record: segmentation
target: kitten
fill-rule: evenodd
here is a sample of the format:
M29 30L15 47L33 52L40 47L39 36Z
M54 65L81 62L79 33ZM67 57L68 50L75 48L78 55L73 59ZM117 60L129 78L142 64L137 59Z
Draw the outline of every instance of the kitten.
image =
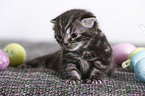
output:
M108 75L112 70L113 69L112 64L112 49L105 36L99 28L98 25L96 18L92 13L85 10L79 9L74 9L66 12L57 17L51 21L54 25L55 37L57 41L60 45L62 49L52 54L47 55L45 56L36 58L32 60L28 61L24 64L23 63L20 67L28 68L29 67L37 67L44 66L48 68L52 69L58 72L64 79L75 80L84 80L82 81L89 80L99 80Z

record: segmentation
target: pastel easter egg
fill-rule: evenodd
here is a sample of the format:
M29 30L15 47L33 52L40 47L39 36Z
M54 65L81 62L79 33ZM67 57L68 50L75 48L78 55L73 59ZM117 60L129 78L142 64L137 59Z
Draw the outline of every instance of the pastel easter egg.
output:
M130 58L136 53L140 51L145 49L145 47L138 47L130 53L128 59L132 59Z
M138 47L130 53L128 59L127 60L123 62L121 66L123 67L121 68L126 68L130 66L130 60L133 55L138 52L142 50L145 50L145 47Z
M12 43L8 44L7 46L5 46L4 50L9 57L10 59L10 64L8 65L13 66L17 66L23 63L26 59L26 52L24 48L24 47L17 43Z
M143 58L139 60L136 64L134 68L135 76L140 80L144 82L145 82L145 58Z
M122 62L128 59L129 54L134 50L137 49L135 48L137 47L132 44L128 43L119 43L121 44L117 44L113 46L112 45L113 53L113 58L116 64L121 65Z
M3 52L0 48L0 70L2 70L8 67L9 63L9 58L5 52Z
M130 64L133 69L134 69L135 66L137 62L141 59L145 57L145 50L142 50L136 53L131 57Z

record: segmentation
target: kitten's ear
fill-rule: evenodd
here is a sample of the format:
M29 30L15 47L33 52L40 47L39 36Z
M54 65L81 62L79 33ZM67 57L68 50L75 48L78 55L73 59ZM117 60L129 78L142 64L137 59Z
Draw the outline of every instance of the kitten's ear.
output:
M81 22L82 25L87 28L92 28L94 24L95 21L97 21L95 17L90 17L92 18L84 18Z
M49 22L54 23L56 22L56 19L53 19Z

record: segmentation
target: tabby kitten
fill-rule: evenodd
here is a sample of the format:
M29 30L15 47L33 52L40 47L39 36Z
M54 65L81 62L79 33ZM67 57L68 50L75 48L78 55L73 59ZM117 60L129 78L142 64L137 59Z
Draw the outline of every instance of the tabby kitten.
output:
M55 37L57 41L60 45L62 49L58 51L53 54L51 54L28 61L24 64L23 64L19 67L37 67L44 66L48 68L50 68L57 71L64 79L75 80L84 80L82 81L89 80L99 80L103 77L110 73L112 69L113 69L111 64L112 58L112 50L105 36L99 28L98 25L96 18L92 13L85 10L78 9L74 9L66 12L57 17L51 21L54 25Z

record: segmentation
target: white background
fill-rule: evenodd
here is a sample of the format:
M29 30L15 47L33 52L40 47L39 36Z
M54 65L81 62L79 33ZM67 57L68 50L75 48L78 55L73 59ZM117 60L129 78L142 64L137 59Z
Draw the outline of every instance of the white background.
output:
M144 32L140 30L139 25L142 24L145 26L145 0L0 0L0 40L24 40L38 42L47 42L51 41L55 42L54 36L52 28L53 24L50 23L50 20L61 14L61 13L70 9L79 8L86 9L89 11L93 12L96 16L102 30L106 35L109 41L112 42L120 42L141 43L145 43L145 30Z

